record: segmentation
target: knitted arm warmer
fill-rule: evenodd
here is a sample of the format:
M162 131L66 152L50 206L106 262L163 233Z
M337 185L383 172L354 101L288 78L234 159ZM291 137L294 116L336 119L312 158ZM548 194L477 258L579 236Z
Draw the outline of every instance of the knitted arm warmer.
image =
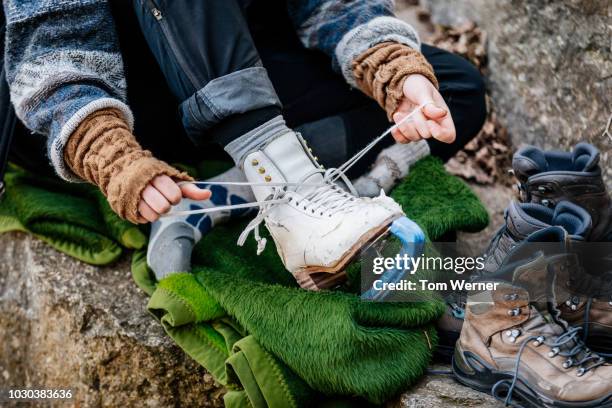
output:
M389 121L399 105L403 97L403 84L406 77L413 74L421 74L430 80L437 89L438 83L432 67L420 52L403 44L392 42L386 42L375 45L357 57L353 62L353 73L359 88L366 94L376 100L387 113Z
M153 157L151 152L142 148L130 131L120 111L111 108L97 111L88 116L71 135L64 149L64 159L69 168L79 177L98 186L107 199L111 207L119 216L135 223L146 222L137 209L143 190L156 176L165 175L180 180L193 180L188 175Z

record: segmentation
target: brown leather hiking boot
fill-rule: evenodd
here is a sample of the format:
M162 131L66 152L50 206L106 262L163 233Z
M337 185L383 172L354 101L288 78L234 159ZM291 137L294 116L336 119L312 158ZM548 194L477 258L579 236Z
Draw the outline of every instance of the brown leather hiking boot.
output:
M550 151L545 151L533 146L528 146L518 150L513 157L513 172L518 180L523 202L539 203L552 208L561 201L570 201L582 207L588 211L593 221L593 228L589 236L585 238L589 241L612 241L612 201L603 181L599 161L599 150L589 143L578 143L572 152Z
M469 293L465 322L453 358L453 371L460 382L480 391L491 392L494 396L507 404L534 407L612 407L612 366L606 364L604 359L590 351L579 339L579 328L570 328L556 317L558 313L551 305L552 274L548 269L549 261L541 255L535 259L510 269L504 270L498 276L509 277L508 282L500 282L496 291Z
M612 297L608 298L599 298L571 296L565 302L561 302L559 308L561 312L561 317L574 327L579 327L583 329L583 334L589 347L601 355L609 359L612 358Z
M527 243L529 255L535 254L538 242L550 242L548 249L557 254L566 252L566 240L581 242L591 229L591 217L584 209L569 202L562 202L557 205L554 210L539 204L526 203L520 203L512 201L506 210L504 225L499 229L484 255L485 260L484 267L481 271L475 271L469 279L476 280L485 278L498 270L517 246ZM464 292L450 294L446 299L447 307L446 312L437 324L439 340L435 356L446 362L451 358L455 344L459 336L463 322L466 297Z

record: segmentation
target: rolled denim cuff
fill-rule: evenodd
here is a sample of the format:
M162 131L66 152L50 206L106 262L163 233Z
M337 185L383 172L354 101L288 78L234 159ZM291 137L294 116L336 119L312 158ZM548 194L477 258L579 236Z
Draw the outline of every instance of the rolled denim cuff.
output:
M279 99L264 67L249 67L214 79L184 102L180 106L183 124L188 134L193 135L198 135L230 116L247 112L257 109L274 106L282 107Z

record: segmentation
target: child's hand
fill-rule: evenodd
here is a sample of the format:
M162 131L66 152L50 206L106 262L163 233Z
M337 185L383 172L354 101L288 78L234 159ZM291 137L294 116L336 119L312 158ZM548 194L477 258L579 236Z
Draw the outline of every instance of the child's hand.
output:
M414 74L407 77L403 85L403 91L404 97L393 117L394 122L397 123L421 104L428 103L420 111L413 116L413 120L404 123L392 131L393 138L399 143L407 143L424 139L433 138L446 143L451 143L455 140L456 134L455 127L448 107L439 92L425 76L418 74Z
M156 221L162 214L166 213L170 210L172 205L178 204L183 197L195 200L206 200L210 198L211 194L210 190L199 189L195 184L186 183L179 186L174 180L167 176L161 175L152 180L143 191L141 197L138 207L139 212L142 217L150 222Z

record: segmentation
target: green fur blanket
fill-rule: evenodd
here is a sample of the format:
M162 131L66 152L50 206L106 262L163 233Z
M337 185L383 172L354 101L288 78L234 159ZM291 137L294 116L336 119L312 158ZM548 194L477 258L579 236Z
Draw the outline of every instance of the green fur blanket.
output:
M132 271L135 282L150 296L148 308L178 345L226 387L225 404L230 407L280 407L356 405L366 403L379 404L407 388L425 372L436 342L434 323L444 310L444 304L432 293L418 303L378 303L361 301L353 292L309 292L299 289L280 262L272 244L258 257L251 239L242 249L236 246L237 236L243 227L242 223L218 227L198 244L193 255L194 273L175 274L157 283L146 265L145 239L139 229L118 219L94 190L86 186L71 186L51 180L40 180L13 168L7 179L7 194L0 206L0 232L12 230L29 231L59 249L88 263L103 264L116 259L124 248L142 248L133 254ZM392 194L409 216L421 226L431 241L459 230L478 231L488 224L487 213L479 201L462 181L446 173L441 162L434 158L426 158L415 165L408 176ZM359 271L348 274L354 277Z

